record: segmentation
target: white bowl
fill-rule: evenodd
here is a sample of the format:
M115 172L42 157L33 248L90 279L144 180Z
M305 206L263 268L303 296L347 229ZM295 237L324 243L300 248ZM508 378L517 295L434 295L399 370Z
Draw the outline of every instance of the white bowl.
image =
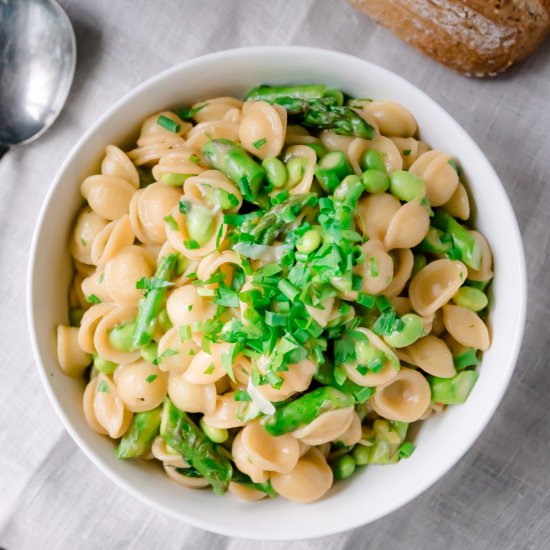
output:
M290 540L318 537L354 528L382 517L415 498L448 471L472 445L490 419L502 397L515 366L523 332L526 304L526 278L523 247L515 216L502 185L483 153L453 118L423 92L391 72L360 59L332 51L297 47L267 47L224 51L188 61L154 77L123 98L85 133L61 168L46 198L35 232L31 251L28 285L28 305L30 332L39 374L56 411L76 443L108 477L148 505L172 517L220 534L267 540ZM404 104L418 120L422 138L436 148L453 153L462 165L475 201L476 227L487 237L494 254L496 277L492 286L490 321L493 338L491 349L484 354L479 381L465 404L453 407L424 423L416 440L417 449L411 458L390 466L373 466L362 469L347 482L336 483L328 495L320 501L303 506L278 498L255 503L242 502L230 496L220 497L208 491L191 491L174 484L158 469L137 461L121 461L115 457L112 442L89 429L81 410L83 383L64 376L57 367L54 334L57 323L67 323L67 291L69 284L70 264L67 242L80 201L79 185L83 178L97 170L106 144L130 145L145 117L166 108L188 105L197 100L222 95L240 95L258 83L319 83L342 89L357 97L389 98Z

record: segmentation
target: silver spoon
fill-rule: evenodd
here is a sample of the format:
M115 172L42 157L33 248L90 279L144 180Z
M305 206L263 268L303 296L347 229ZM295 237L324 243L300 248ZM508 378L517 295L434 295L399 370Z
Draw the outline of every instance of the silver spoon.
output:
M28 143L36 139L48 129L60 113L69 92L73 78L76 60L76 44L73 29L67 15L55 0L0 0L0 159L11 145Z

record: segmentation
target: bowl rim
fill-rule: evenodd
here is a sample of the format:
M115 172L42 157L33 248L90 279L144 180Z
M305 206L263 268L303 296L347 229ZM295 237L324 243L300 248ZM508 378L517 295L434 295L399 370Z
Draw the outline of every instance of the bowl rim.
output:
M44 200L32 235L26 283L26 307L32 352L39 376L51 403L65 429L83 452L108 478L145 505L170 517L208 531L228 536L245 537L254 540L276 541L313 539L353 529L377 520L393 512L416 498L444 476L464 455L472 446L486 426L500 403L515 369L524 333L527 305L527 279L524 248L516 217L505 189L498 175L487 158L474 140L450 114L425 92L398 74L374 63L350 54L328 49L305 46L259 46L227 49L192 58L153 75L119 99L82 134L57 171ZM343 525L331 526L316 525L314 529L305 529L296 536L291 534L278 536L254 531L244 534L240 527L218 527L215 523L167 506L157 499L150 498L137 489L121 475L113 471L80 436L77 430L73 429L53 390L39 348L36 328L34 279L37 250L40 233L46 221L54 193L70 164L90 135L119 109L143 91L182 69L191 69L209 61L231 60L235 57L275 52L281 55L322 55L335 61L361 63L367 68L371 67L399 81L405 86L412 87L420 94L430 110L438 112L450 127L462 134L485 162L486 168L498 183L498 191L507 210L505 215L512 223L512 231L518 253L519 287L516 291L519 316L516 321L513 339L509 348L508 368L503 374L500 388L488 406L484 408L457 452L441 466L433 470L415 489L386 507L373 514L367 519L350 519Z

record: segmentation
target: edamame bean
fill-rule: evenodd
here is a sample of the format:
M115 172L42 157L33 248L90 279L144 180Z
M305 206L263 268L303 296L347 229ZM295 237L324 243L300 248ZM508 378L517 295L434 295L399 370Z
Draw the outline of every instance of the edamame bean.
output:
M339 480L343 480L349 478L354 472L356 467L356 463L353 457L348 454L346 454L339 457L333 461L331 465L335 478Z
M159 327L164 331L162 332L166 332L171 329L173 325L172 324L169 317L166 309L163 309L159 314L157 318L157 320Z
M385 192L389 188L390 182L389 178L385 172L378 170L372 169L368 169L363 172L361 176L361 180L367 192L372 193L380 193Z
M151 363L155 360L158 355L158 345L156 342L152 342L147 345L140 350L142 358L147 362Z
M385 173L386 171L386 167L381 154L374 150L367 150L362 156L359 163L362 170L367 170L371 169L381 171Z
M288 161L286 165L286 169L288 173L288 177L287 184L289 188L296 186L303 178L305 173L306 161L303 157L293 157Z
M361 341L356 343L355 350L356 350L356 354L359 364L373 370L380 369L386 361L385 353L368 342Z
M315 227L305 232L303 236L299 240L296 245L297 251L308 254L316 250L320 246L322 239L321 228Z
M269 157L264 159L261 166L265 170L267 177L268 181L272 186L276 188L280 187L284 187L287 182L288 177L287 170L283 162L279 159L275 157Z
M136 327L136 322L134 319L133 321L129 321L116 326L110 331L108 338L112 347L121 352L130 352L135 350L133 343L133 337Z
M197 241L200 245L204 245L212 236L214 227L213 226L213 218L211 212L202 206L194 205L187 214L186 221L187 229L190 239Z
M191 174L164 173L161 177L161 181L166 184L172 186L182 186L185 181Z
M402 348L410 345L424 335L424 326L422 318L417 315L412 313L409 313L402 316L401 319L403 326L400 330L394 330L388 335L384 337L385 342L389 345L395 348Z
M488 303L488 298L484 292L476 288L466 286L462 286L451 299L458 305L464 307L476 312L485 308Z
M223 189L206 184L201 186L205 199L214 206L218 206L223 210L228 210L234 207L238 206L239 202L236 196Z
M229 433L227 429L220 428L216 428L207 424L202 417L199 423L201 428L203 432L212 442L217 443L221 443L225 442L228 438Z
M352 455L357 465L361 466L368 464L369 460L370 454L369 448L363 445L357 444L353 451Z
M391 173L389 177L390 181L390 192L399 199L408 202L417 199L421 199L425 197L426 193L426 186L424 180L411 172L402 170Z
M104 374L112 374L116 368L117 364L113 362L106 360L102 358L98 355L94 353L93 360L93 365L95 369Z

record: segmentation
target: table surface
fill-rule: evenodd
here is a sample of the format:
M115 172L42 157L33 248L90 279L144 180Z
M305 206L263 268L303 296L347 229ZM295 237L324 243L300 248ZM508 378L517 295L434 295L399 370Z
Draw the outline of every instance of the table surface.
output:
M438 549L549 548L550 526L550 424L547 420L550 384L547 360L550 323L549 281L550 173L550 46L548 42L536 55L496 80L468 80L432 62L375 25L342 0L257 0L195 1L65 0L64 4L76 31L79 55L75 81L65 109L51 130L34 144L11 150L0 162L0 320L4 365L0 372L0 545L8 550L61 549L235 549L322 548L333 549L377 548ZM421 497L389 516L367 526L322 540L293 543L260 543L210 534L152 511L111 483L82 453L61 426L38 379L30 349L24 301L28 253L32 231L48 186L64 158L84 131L115 101L146 79L167 68L201 54L232 47L291 44L318 46L347 52L389 68L426 91L458 120L480 145L502 179L514 207L524 240L528 266L529 298L526 332L516 371L503 402L479 440L454 469Z

